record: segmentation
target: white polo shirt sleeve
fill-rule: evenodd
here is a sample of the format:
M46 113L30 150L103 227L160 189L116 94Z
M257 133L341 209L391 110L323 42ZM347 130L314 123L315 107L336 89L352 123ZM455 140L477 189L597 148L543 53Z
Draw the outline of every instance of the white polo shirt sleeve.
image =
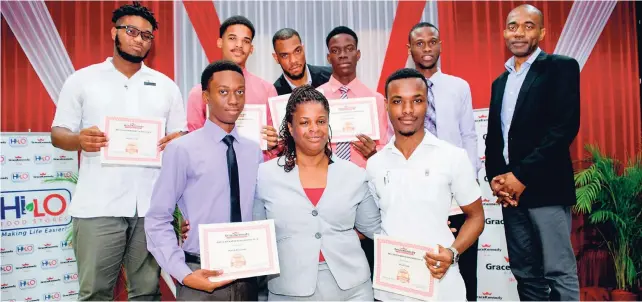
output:
M82 118L82 102L81 91L82 84L79 79L78 74L76 73L69 76L63 85L57 101L57 105L54 119L52 123L52 127L61 127L66 128L74 132L79 132L80 130Z
M166 124L166 128L167 134L183 131L187 131L187 119L184 104L181 93L178 87L174 82L170 80L169 87L171 98L171 102L168 117Z
M452 152L453 159L452 164L452 172L453 177L451 183L451 191L454 195L454 197L459 206L464 206L469 205L481 197L481 190L472 171L474 170L470 161L469 160L466 150L458 148Z

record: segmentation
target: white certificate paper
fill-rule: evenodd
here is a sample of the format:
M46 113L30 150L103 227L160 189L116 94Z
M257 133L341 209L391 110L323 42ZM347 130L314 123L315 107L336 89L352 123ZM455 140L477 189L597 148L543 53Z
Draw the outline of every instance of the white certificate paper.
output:
M201 269L224 270L221 276L208 278L213 282L266 275L276 274L280 273L280 269L275 236L274 220L263 220L250 222L215 224L199 224L199 230Z
M118 117L113 116L106 116L103 131L109 140L108 146L101 149L101 163L104 165L121 165L155 167L161 167L162 153L158 148L158 142L165 134L165 120L161 118Z
M289 98L292 94L287 94L274 97L268 98L268 102L272 119L273 124L278 134L280 134L281 126L286 113L286 109ZM323 95L323 89L317 88L317 89Z
M347 142L359 140L356 137L357 134L363 134L374 140L380 140L379 124L376 98L372 97L358 98L330 100L330 124L332 131L332 142Z
M435 247L422 246L392 238L387 236L375 235L375 256L374 277L373 288L409 297L426 301L432 301L437 298L438 286L438 280L432 277L431 273L425 264L424 255L427 253L434 253L438 250Z
M236 127L239 135L249 139L259 144L262 150L267 150L267 141L262 138L262 128L267 125L267 113L265 105L251 104L245 104L244 109L239 116L236 122Z

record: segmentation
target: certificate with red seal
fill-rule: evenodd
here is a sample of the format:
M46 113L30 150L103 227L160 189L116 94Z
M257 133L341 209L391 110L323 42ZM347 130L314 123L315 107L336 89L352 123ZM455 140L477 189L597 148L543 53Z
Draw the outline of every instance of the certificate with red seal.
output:
M376 98L372 97L366 97L364 98L354 98L331 100L329 101L330 109L330 125L332 132L332 142L348 142L358 140L356 134L363 134L369 137L373 140L380 140L378 112L377 107Z
M200 245L201 268L211 270L223 270L223 274L216 277L209 277L210 281L214 282L280 273L280 269L275 236L274 220L262 220L249 222L213 224L200 224L198 228Z
M432 301L437 298L438 284L438 280L432 277L431 273L425 264L424 255L427 253L434 253L437 251L436 247L424 246L415 244L390 237L381 235L375 235L375 258L373 288L409 297L426 301Z
M162 153L158 147L158 143L165 134L165 120L161 118L144 117L126 117L106 116L103 131L109 140L107 147L103 147L100 152L102 165L116 165L135 166L160 167L162 160Z

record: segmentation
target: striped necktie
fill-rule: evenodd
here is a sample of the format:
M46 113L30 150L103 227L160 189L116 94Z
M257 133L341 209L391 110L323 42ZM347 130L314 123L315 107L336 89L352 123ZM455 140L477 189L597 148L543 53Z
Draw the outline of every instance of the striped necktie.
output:
M350 161L351 152L351 149L350 142L338 142L337 145L336 150L336 154L339 158ZM349 89L347 86L343 86L338 89L341 93L341 99L347 99L348 97L347 93Z
M437 136L436 112L435 107L435 99L433 91L433 84L430 80L426 79L428 86L428 106L426 114L424 121L424 127L431 133L436 136Z

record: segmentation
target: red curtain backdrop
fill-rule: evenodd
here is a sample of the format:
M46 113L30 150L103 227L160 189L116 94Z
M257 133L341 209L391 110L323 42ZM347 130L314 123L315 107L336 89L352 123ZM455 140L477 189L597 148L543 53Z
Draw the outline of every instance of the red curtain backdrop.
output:
M8 25L3 16L1 24L2 36L1 54L2 78L1 131L16 131L49 132L54 117L55 105L46 91L42 83ZM131 2L121 1L46 1L47 6L65 47L76 70L101 62L113 55L114 50L110 32L112 26L111 19L113 10L122 5ZM173 78L174 74L174 56L173 3L169 1L145 1L140 2L151 9L159 23L159 29L155 34L155 40L149 57L145 60L145 64Z

